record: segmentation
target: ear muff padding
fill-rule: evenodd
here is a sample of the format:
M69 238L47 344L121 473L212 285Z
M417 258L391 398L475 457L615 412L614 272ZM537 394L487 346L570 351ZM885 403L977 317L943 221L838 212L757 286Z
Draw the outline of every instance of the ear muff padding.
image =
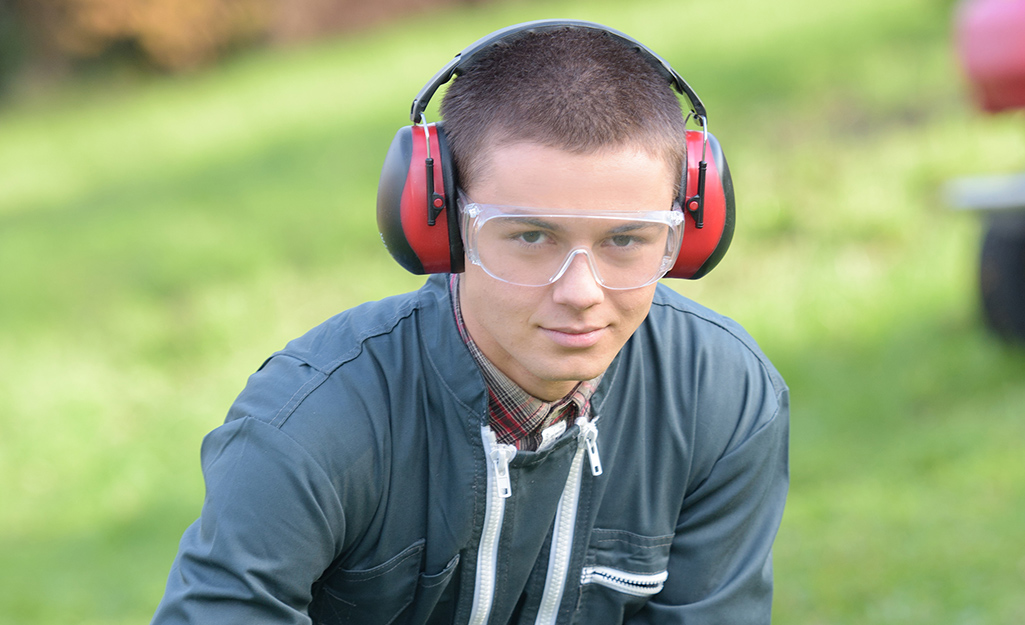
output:
M704 154L707 163L703 213L703 228L697 228L695 220L689 214L685 220L685 229L677 261L665 277L695 279L702 277L714 268L726 253L733 238L735 219L735 204L733 184L729 169L719 142L711 133L707 134L707 149L704 145L705 132L697 130L687 130L687 168L681 184L686 191L686 197L693 197L698 191L699 165Z
M441 123L402 127L396 134L386 155L379 183L377 202L377 220L382 239L389 252L402 267L415 274L459 272L463 270L463 252L458 223L455 173ZM428 154L433 162L433 189L441 198L441 207L433 225L429 225L428 214L430 205L427 162ZM430 134L430 147L429 151L425 132Z

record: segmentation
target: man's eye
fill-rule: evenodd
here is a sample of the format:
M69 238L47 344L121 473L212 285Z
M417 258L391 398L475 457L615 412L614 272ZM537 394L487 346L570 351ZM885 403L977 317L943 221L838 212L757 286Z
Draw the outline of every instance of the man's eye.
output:
M517 237L519 240L525 243L534 244L540 242L544 238L544 234L540 231L528 231L520 233Z
M611 244L616 247L625 247L635 243L636 241L636 237L629 235L615 235L610 238Z

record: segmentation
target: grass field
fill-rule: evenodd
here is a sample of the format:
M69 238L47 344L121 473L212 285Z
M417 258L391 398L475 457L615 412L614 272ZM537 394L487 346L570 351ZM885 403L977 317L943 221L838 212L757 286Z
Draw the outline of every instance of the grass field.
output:
M939 188L951 176L1025 169L1025 122L1020 115L980 116L967 100L950 42L951 3L935 0L789 1L556 1L520 0L422 16L356 36L303 49L252 54L209 72L185 77L126 81L110 75L15 100L0 111L0 623L146 623L157 602L181 532L198 514L203 492L198 460L200 438L218 424L249 373L284 343L342 308L420 285L391 261L376 236L373 205L381 160L417 89L452 55L476 37L513 22L544 17L573 17L606 23L639 38L673 63L701 95L732 167L738 195L738 231L729 255L707 279L670 286L741 321L759 341L793 387L791 494L776 550L775 622L787 624L1018 624L1025 618L1025 351L999 344L981 326L974 290L980 220L945 208Z

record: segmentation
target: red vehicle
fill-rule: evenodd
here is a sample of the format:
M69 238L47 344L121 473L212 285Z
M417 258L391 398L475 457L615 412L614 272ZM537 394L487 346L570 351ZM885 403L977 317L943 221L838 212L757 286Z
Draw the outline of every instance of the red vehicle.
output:
M988 221L981 252L980 285L983 308L987 323L1001 336L1011 341L1025 343L1025 173L1012 175L966 178L953 181L948 189L951 203L960 208L982 211ZM1017 109L1025 109L1025 0L968 0L959 5L955 20L957 52L978 106L984 111L992 114Z

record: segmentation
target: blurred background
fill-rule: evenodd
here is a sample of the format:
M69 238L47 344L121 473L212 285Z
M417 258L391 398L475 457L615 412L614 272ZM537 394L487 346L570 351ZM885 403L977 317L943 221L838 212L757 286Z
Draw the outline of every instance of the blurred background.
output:
M497 28L529 19L568 17L604 22L641 40L671 62L700 94L731 165L738 198L738 226L732 249L717 270L697 282L669 281L671 287L742 322L760 343L792 387L791 493L775 550L775 622L790 624L1019 624L1025 618L1025 351L987 331L978 305L978 254L984 218L948 209L941 188L953 177L1025 170L1025 120L1019 112L984 116L973 101L953 48L953 0L861 0L854 2L727 0L375 0L0 0L0 623L146 623L157 605L181 532L199 514L203 493L198 450L204 434L218 425L248 376L268 355L332 314L366 300L416 288L424 279L406 274L388 257L375 230L375 186L385 152L419 88L462 47Z

